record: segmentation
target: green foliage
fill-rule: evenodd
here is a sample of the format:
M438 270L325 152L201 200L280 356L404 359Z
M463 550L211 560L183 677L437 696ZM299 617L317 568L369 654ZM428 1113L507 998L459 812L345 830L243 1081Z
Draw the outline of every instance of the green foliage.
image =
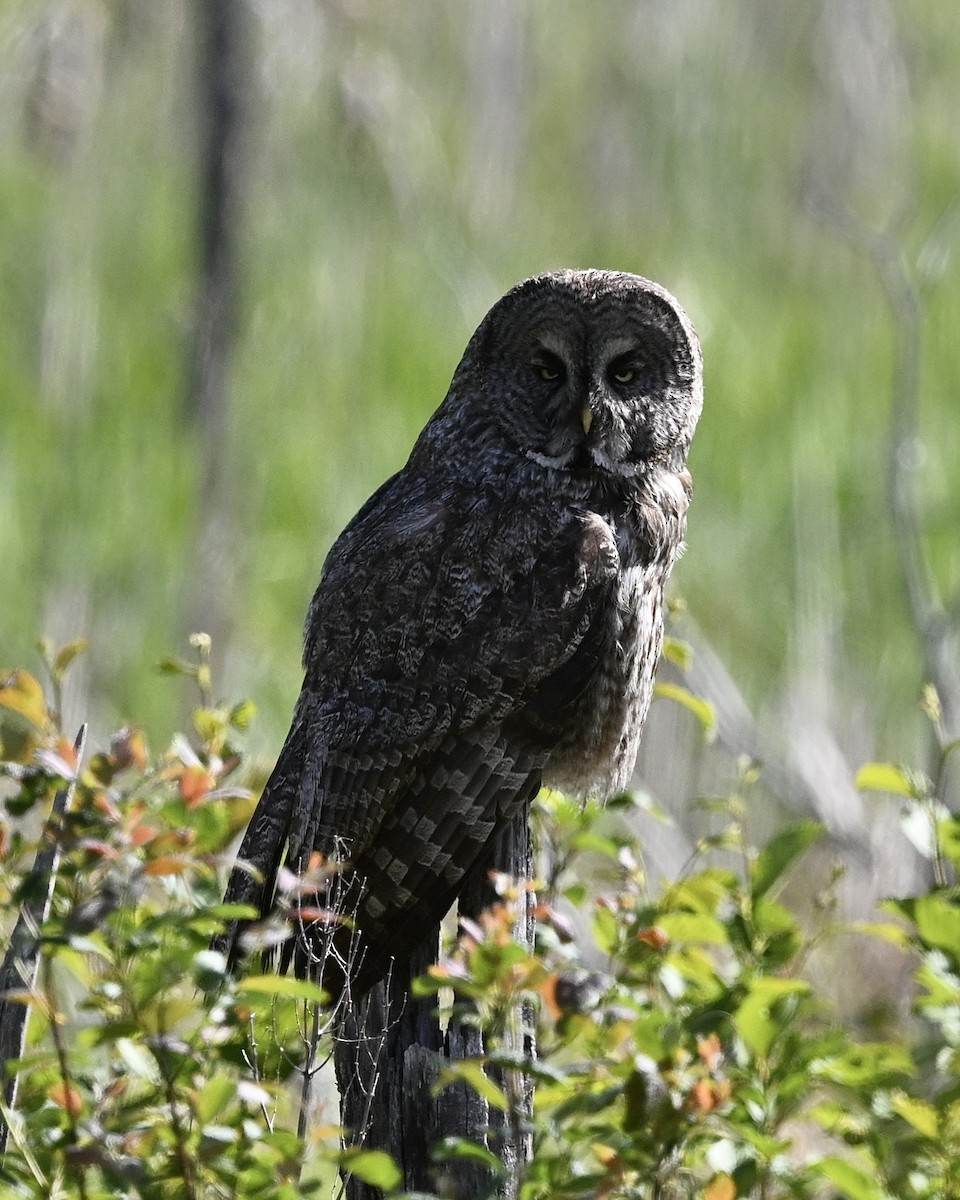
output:
M209 706L205 642L198 640L198 661L183 667L200 685L203 704L194 714L194 745L177 735L166 752L152 759L138 729L122 728L104 751L81 765L72 806L54 835L62 849L55 903L43 930L38 979L16 997L30 1010L29 1039L19 1071L17 1112L5 1111L11 1139L3 1165L4 1195L105 1197L242 1196L289 1198L318 1194L322 1183L301 1179L305 1145L277 1118L284 1105L283 1083L305 1057L300 1008L319 999L316 987L281 978L232 980L223 956L208 949L212 935L237 913L221 905L220 856L250 813L252 798L242 783L242 756L233 736L249 720L247 707ZM31 723L31 737L13 758L7 751L2 772L17 785L5 803L13 829L5 823L0 883L7 912L24 899L36 843L23 832L76 768L71 748L42 706L12 709ZM251 1027L271 1030L252 1073L247 1060ZM15 697L43 695L36 680L18 672ZM340 1153L335 1142L317 1155L334 1164ZM63 652L47 664L65 666ZM10 690L0 693L5 713Z
M815 821L794 822L754 849L745 817L758 771L744 761L736 789L709 807L724 825L678 879L652 889L632 825L636 801L624 795L604 808L543 791L533 812L545 870L536 888L537 944L532 952L513 935L523 889L502 878L499 903L464 928L451 953L418 984L423 995L451 987L455 1005L486 1031L486 1056L449 1064L437 1086L463 1080L508 1120L521 1120L519 1072L534 1080L533 1155L521 1181L521 1200L842 1197L852 1200L943 1200L960 1195L960 909L953 880L960 865L960 817L942 813L935 798L939 784L889 764L868 764L857 777L862 789L885 788L904 800L904 822L927 821L935 883L927 893L886 902L897 923L837 927L828 901L802 921L782 897L791 874L823 833ZM26 671L8 671L0 683L6 793L0 883L7 912L26 898L37 835L28 833L65 780L77 774L74 802L54 835L62 852L54 904L42 931L38 979L15 997L31 1014L15 1109L3 1108L11 1136L0 1174L4 1196L287 1198L330 1195L338 1166L396 1196L400 1173L384 1153L341 1148L335 1120L303 1132L303 1070L312 1075L324 1037L324 997L313 984L269 974L233 979L209 939L239 912L220 903L222 855L251 808L241 744L252 706L212 700L208 639L194 638L194 659L166 665L199 687L191 741L178 734L164 753L151 756L141 732L128 726L78 768L40 683ZM844 1026L804 970L813 947L827 947L837 959L852 932L894 944L915 961L916 1026L879 1040ZM536 1057L509 1050L511 1024L521 1007L536 1024ZM436 1147L435 1158L466 1157L500 1170L489 1149L467 1138ZM43 650L53 697L79 647Z

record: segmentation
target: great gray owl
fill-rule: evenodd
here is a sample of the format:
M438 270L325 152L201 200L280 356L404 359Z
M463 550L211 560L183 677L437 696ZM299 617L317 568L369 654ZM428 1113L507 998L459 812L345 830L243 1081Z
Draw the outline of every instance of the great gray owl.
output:
M471 339L442 404L427 423L404 467L375 492L339 537L327 557L306 621L303 686L287 739L238 853L260 873L234 869L226 899L270 911L281 861L300 872L315 849L345 861L342 904L354 920L355 954L346 970L347 927L335 935L321 978L336 995L348 976L354 997L362 993L436 925L498 830L545 783L578 794L609 794L623 788L632 771L662 641L662 592L682 543L692 482L684 465L702 403L701 357L696 335L679 305L663 288L637 275L565 269L523 281L496 303ZM311 948L310 928L301 931L300 950ZM228 938L236 958L237 930Z

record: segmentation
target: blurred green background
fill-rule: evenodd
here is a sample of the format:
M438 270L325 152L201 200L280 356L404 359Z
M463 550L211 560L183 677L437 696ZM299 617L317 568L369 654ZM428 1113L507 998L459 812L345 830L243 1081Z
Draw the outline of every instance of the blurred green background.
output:
M954 599L960 591L960 426L955 415L960 286L955 260L960 169L960 8L933 0L604 0L433 0L266 0L234 5L238 37L230 62L235 113L224 224L233 310L221 405L197 416L198 331L204 328L201 226L217 48L204 31L216 6L185 0L4 0L0 19L0 661L33 667L36 635L92 640L68 698L71 719L92 718L99 733L128 718L165 738L180 697L151 667L201 626L215 634L221 692L258 701L255 744L275 754L298 691L301 620L331 540L373 488L399 466L444 391L466 341L490 304L520 277L561 265L619 268L655 277L679 296L703 337L707 402L691 458L696 487L686 553L673 579L703 643L750 714L795 729L798 710L846 764L877 756L911 759L927 735L916 702L925 673L900 574L887 497L895 323L871 260L814 209L832 205L849 229L887 229L919 290L922 314L921 441L915 456L927 548L938 588Z

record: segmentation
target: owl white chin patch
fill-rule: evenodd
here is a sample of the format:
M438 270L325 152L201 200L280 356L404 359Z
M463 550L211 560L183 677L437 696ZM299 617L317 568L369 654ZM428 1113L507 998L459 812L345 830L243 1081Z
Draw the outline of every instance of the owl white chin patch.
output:
M622 478L635 478L640 470L635 464L616 460L607 455L600 446L591 446L589 452L591 458L596 467L608 474ZM570 450L560 455L552 456L528 449L522 451L528 459L544 467L558 469L569 466L575 458L575 450Z
M590 456L597 467L610 474L624 478L634 478L638 473L638 467L632 463L611 459L604 451L600 445L590 447Z
M571 461L573 457L573 451L568 451L562 455L554 456L545 455L527 448L524 452L525 456L539 465L550 468L560 468L568 465Z

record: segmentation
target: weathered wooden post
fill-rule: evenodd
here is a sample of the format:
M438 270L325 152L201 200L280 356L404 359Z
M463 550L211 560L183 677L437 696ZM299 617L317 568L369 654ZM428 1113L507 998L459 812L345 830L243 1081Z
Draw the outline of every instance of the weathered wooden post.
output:
M349 1143L388 1152L400 1167L408 1190L435 1191L458 1200L477 1200L484 1196L516 1197L522 1167L529 1158L528 1122L532 1092L526 1079L508 1091L515 1096L514 1112L503 1115L461 1080L435 1094L435 1086L442 1064L481 1057L486 1051L480 1031L454 1018L441 1030L435 997L410 998L410 982L437 960L440 928L434 928L409 961L376 987L338 1023L335 1056L343 1123ZM459 901L459 912L475 917L497 899L488 876L493 868L521 881L531 878L531 850L527 805L499 837L492 857L473 870ZM446 1138L466 1139L485 1147L504 1163L502 1180L474 1161L456 1157L436 1164L430 1152ZM380 1190L352 1177L347 1182L347 1200L380 1200ZM517 934L533 946L532 899L528 891ZM529 1030L517 1029L517 1052L531 1052Z

